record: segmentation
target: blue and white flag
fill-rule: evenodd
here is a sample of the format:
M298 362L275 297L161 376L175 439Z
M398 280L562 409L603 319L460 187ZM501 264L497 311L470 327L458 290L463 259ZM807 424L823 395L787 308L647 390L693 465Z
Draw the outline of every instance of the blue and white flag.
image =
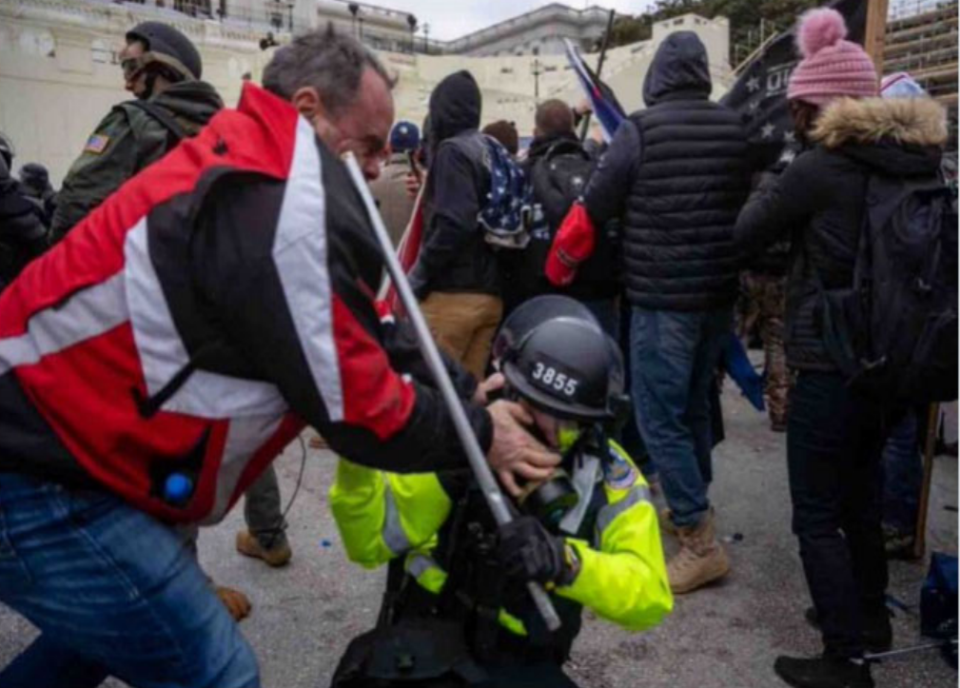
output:
M601 127L604 140L609 144L621 122L626 118L624 111L610 88L600 80L584 61L578 50L569 39L564 39L567 57L581 84L591 105L593 113Z

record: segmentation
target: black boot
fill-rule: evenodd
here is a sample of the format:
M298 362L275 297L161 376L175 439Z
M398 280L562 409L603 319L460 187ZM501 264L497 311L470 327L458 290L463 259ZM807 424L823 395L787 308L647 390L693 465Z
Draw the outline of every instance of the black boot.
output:
M774 666L775 672L788 684L797 688L875 688L870 672L869 665L863 660L856 661L844 658L826 656L815 658L798 658L781 656L776 659Z
M867 651L877 653L891 650L893 636L889 610L884 606L862 611L863 642ZM804 615L809 624L820 631L819 619L815 607L808 607Z

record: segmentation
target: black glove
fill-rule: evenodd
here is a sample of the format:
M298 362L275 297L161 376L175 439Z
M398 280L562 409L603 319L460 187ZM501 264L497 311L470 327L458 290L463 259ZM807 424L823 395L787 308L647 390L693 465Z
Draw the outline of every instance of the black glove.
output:
M572 583L572 572L566 563L565 552L565 543L562 537L553 535L533 516L522 516L501 528L498 554L508 578L537 581L542 584L550 582L560 585Z

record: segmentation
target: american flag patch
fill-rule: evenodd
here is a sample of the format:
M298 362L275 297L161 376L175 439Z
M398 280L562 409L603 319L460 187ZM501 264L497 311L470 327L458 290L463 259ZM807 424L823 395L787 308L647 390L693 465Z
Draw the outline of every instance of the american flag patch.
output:
M93 134L88 140L84 149L84 152L88 152L96 154L101 154L106 148L110 141L110 137L102 134Z

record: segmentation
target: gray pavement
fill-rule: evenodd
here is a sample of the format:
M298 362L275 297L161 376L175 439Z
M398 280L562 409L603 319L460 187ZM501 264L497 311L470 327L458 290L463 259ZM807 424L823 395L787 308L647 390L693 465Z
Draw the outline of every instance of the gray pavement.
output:
M789 499L786 481L784 436L768 432L765 420L728 387L723 396L728 439L715 452L716 481L712 492L721 536L743 535L742 540L728 545L734 571L724 583L677 600L674 613L658 628L642 634L629 634L588 615L568 669L585 688L682 688L773 687L782 685L770 669L778 653L817 653L819 636L803 622L802 611L809 604L794 540L789 529ZM250 594L255 611L241 626L259 656L265 688L318 688L325 685L349 639L373 625L384 575L348 564L325 501L335 458L327 451L308 450L302 489L289 515L294 558L288 568L276 571L234 552L234 536L242 524L242 509L235 509L225 523L200 535L202 565L221 584L240 588ZM957 684L957 675L934 653L929 652L889 661L873 671L879 688L940 688ZM943 507L957 505L957 461L941 456L936 462L928 538L932 549L957 552L957 515ZM27 645L36 633L31 626L0 605L0 666ZM908 605L916 605L926 563L892 563L890 593ZM290 496L300 468L301 446L294 442L277 462L285 502ZM898 611L895 620L895 645L902 646L918 641L918 618Z

